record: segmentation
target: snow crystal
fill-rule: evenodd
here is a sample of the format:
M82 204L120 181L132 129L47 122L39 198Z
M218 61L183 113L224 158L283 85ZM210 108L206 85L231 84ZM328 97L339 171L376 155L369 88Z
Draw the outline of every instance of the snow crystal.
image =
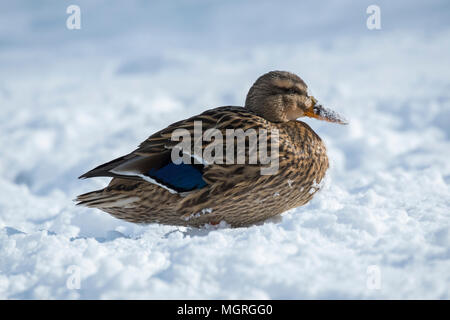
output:
M214 212L212 208L205 208L200 211L196 213L190 215L184 218L187 221L191 220L192 218L196 218L206 214Z
M288 179L287 182L290 188L292 188L292 183L295 181Z

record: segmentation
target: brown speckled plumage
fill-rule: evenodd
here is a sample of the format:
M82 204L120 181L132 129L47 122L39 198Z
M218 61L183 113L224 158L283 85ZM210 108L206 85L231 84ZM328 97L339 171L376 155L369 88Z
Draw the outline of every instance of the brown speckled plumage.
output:
M280 214L285 211L306 204L318 190L328 167L328 160L325 147L319 136L305 123L294 119L308 114L315 104L315 99L307 95L306 86L300 78L290 73L277 71L266 74L259 78L252 87L247 98L245 107L221 107L205 111L201 114L173 124L151 136L140 145L138 149L127 155L95 168L81 177L109 176L114 177L106 188L78 196L78 204L100 209L118 218L137 223L156 223L197 227L209 223L224 221L234 227L250 225ZM275 175L261 175L260 164L217 164L205 164L202 169L202 178L207 183L205 187L182 193L173 193L138 176L122 175L113 169L131 165L135 171L144 172L153 166L166 160L168 154L177 142L171 141L171 135L174 129L184 128L192 132L194 128L194 121L202 120L203 131L209 128L216 128L225 134L226 129L265 129L271 132L276 128L279 132L279 168ZM248 146L246 145L246 160L248 160ZM205 141L202 146L203 150L208 145Z

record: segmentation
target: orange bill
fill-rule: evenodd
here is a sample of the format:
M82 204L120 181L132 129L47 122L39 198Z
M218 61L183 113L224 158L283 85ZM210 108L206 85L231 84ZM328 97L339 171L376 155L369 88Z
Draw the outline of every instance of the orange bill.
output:
M326 121L345 125L349 122L343 117L334 111L330 109L326 108L319 104L315 104L316 100L313 98L314 103L313 106L305 111L304 115L313 118Z

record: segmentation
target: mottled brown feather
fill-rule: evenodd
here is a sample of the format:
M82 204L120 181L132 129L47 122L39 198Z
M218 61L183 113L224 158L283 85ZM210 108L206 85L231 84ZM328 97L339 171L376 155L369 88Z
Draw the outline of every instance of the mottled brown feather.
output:
M159 186L143 180L139 177L114 177L106 188L78 196L78 204L103 210L118 218L137 223L157 223L184 226L201 226L208 223L226 222L234 227L251 225L282 213L287 210L303 205L309 201L318 190L328 168L328 160L325 146L320 138L306 123L299 121L272 121L265 118L263 114L259 114L259 108L245 107L221 107L209 110L185 120L179 121L152 135L139 145L137 149L129 154L93 169L81 177L104 175L106 171L131 159L142 159L144 164L173 148L179 142L171 140L171 134L175 129L184 128L193 133L195 121L202 121L203 130L214 127L224 133L226 129L254 129L279 130L279 169L275 175L260 175L261 164L248 165L248 145L246 151L246 164L211 164L204 167L203 178L208 185L204 188L180 194L171 192ZM293 77L292 84L305 91L307 87L298 76L301 82ZM290 85L283 75L279 81L283 86ZM203 151L209 143L203 143ZM254 101L263 101L255 96ZM278 106L270 114L279 110ZM281 115L275 119L284 119Z

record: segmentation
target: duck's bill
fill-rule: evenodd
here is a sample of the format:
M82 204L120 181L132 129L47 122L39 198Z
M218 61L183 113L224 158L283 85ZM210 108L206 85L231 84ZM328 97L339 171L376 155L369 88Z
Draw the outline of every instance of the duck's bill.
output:
M315 105L306 111L305 114L306 116L317 119L340 124L344 125L348 124L348 122L345 118L334 111L330 109L326 108L321 105L317 104L315 104Z

